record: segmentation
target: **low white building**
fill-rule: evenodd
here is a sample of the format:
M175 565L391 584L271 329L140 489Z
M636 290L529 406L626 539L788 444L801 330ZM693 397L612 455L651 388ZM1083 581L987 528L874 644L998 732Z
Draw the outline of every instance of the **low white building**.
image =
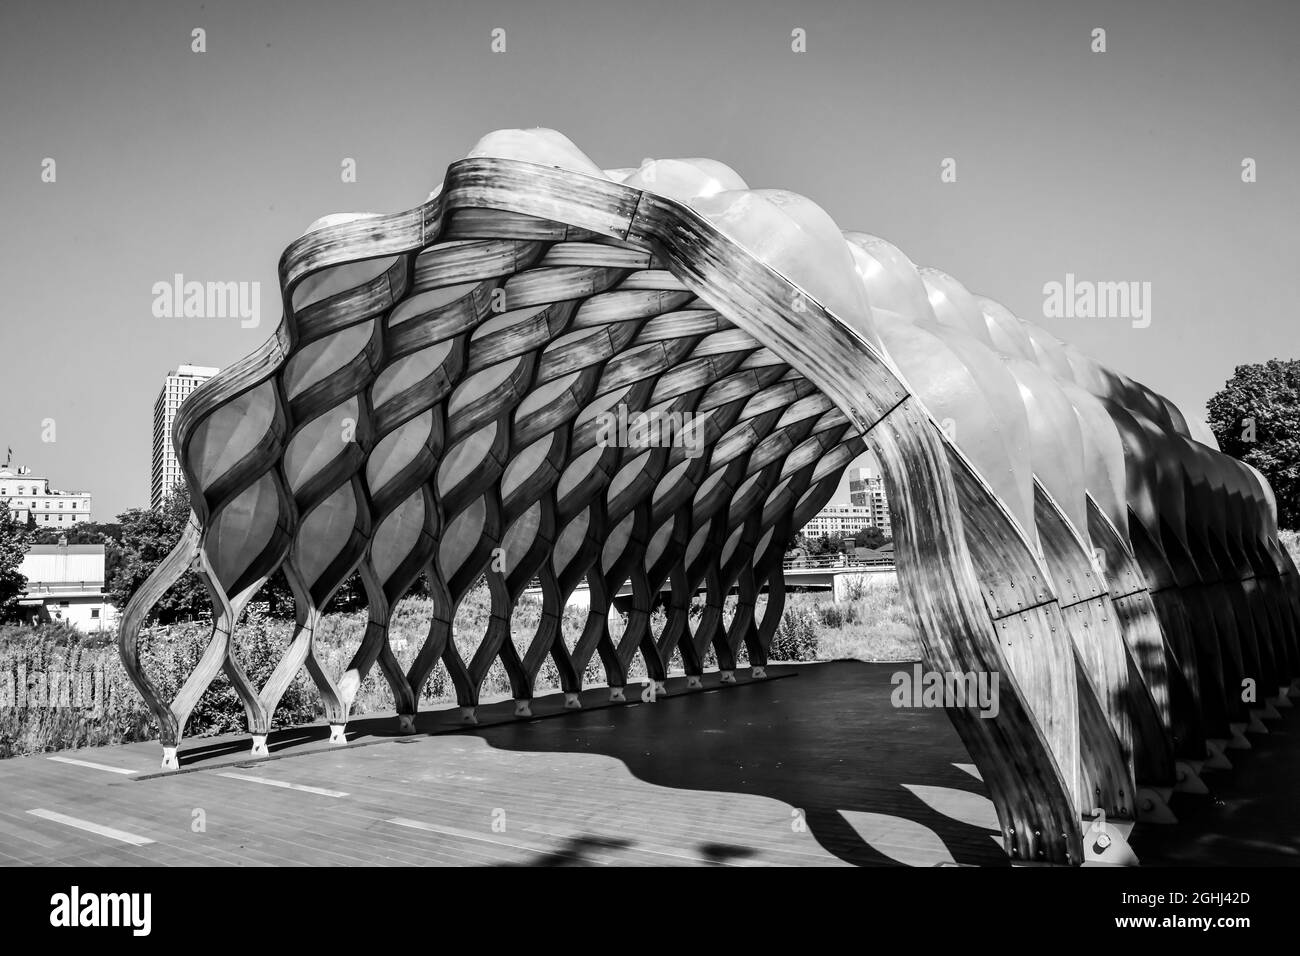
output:
M813 538L822 536L835 537L851 536L864 529L875 526L875 513L871 506L843 505L827 505L809 520L801 530L806 537Z
M27 579L27 588L19 603L23 620L33 623L63 621L86 633L116 628L117 610L110 604L105 591L105 550L103 544L87 545L53 545L33 545L24 557L20 571Z
M16 520L26 525L30 515L37 528L64 528L91 520L91 493L80 491L60 491L51 489L47 478L32 475L29 468L12 469L7 466L0 469L0 500L6 503Z

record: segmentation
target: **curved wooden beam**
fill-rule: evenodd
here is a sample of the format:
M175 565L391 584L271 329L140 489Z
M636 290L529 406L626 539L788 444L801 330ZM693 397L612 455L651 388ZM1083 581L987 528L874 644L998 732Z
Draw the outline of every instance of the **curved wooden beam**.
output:
M125 610L120 642L125 666L159 721L171 761L193 701L223 669L245 701L256 753L286 686L307 666L339 741L359 683L377 662L395 694L402 730L413 730L420 692L436 666L446 667L469 722L491 663L503 662L522 717L543 661L553 659L571 706L596 654L616 701L638 654L661 687L675 651L697 685L710 647L728 681L743 646L758 677L783 608L782 550L791 533L831 496L847 463L867 449L880 461L891 504L900 578L929 669L951 676L983 675L999 681L995 714L952 700L947 709L994 799L1004 843L1014 860L1080 864L1086 856L1081 827L1098 805L1116 817L1138 811L1137 783L1164 786L1176 779L1175 756L1204 759L1254 717L1232 691L1251 673L1280 688L1296 675L1297 573L1279 547L1266 484L1204 443L1205 429L1160 396L1101 367L936 270L917 267L884 240L840 230L817 206L793 194L750 189L728 168L704 160L660 161L608 175L552 131L504 131L485 138L424 205L400 214L323 220L286 249L279 266L285 317L270 342L193 394L173 434L195 510L183 541ZM174 702L166 702L139 666L138 633L153 603L195 561L212 594L215 626L209 650ZM238 615L271 574L283 567L298 608L295 633L265 688L252 688L230 649ZM325 673L312 644L317 622L344 580L360 571L370 618L354 659L338 679ZM435 605L426 640L403 672L386 637L394 608L422 572ZM492 596L486 633L453 636L456 608L480 577ZM543 590L541 622L532 635L512 634L512 612L534 576ZM592 605L577 640L563 635L563 606L585 577ZM611 634L608 613L624 584L632 586L622 635ZM667 585L667 624L656 636L649 620ZM705 612L692 631L689 604L703 586ZM733 591L738 603L728 624L722 608Z

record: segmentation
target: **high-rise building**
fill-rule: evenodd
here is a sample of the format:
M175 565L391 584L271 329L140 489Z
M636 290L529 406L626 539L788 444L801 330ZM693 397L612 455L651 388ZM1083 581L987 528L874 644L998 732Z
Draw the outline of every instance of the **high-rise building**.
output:
M30 468L4 466L0 469L0 500L6 503L15 519L26 524L30 516L37 528L64 528L91 520L92 493L81 491L62 491L51 489L47 478L32 475Z
M850 478L849 488L851 505L870 509L871 517L871 525L892 537L891 521L887 498L884 488L883 478L871 468L860 468Z
M156 401L154 410L151 485L151 507L158 508L171 490L182 481L182 475L172 442L172 430L176 415L183 401L200 385L218 373L218 368L187 365L180 365L177 369L169 373Z

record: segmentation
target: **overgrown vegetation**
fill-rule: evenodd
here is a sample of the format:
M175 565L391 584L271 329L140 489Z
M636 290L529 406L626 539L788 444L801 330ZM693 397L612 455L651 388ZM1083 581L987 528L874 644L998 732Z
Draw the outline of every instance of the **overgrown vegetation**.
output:
M83 635L62 623L39 626L0 625L0 757L157 738L158 727L123 670L111 637ZM868 586L838 605L826 595L790 594L771 646L772 662L842 659L899 660L916 657L915 642L903 619L896 585ZM141 656L145 670L169 700L196 665L211 636L210 623L182 622L153 629L141 637ZM236 656L257 687L266 681L293 634L294 622L251 610L241 621L234 638ZM187 737L245 731L244 705L224 675L220 675L203 696L186 726ZM329 674L339 678L355 653L366 624L365 610L327 613L318 632L318 652ZM433 605L424 597L410 597L399 605L390 629L390 640L402 667L409 667L427 635ZM322 717L318 694L303 670L284 696L275 714L274 727L302 725ZM455 642L465 658L486 629L491 611L487 589L479 586L466 597L457 613ZM363 683L352 711L355 716L391 711L394 705L390 690L376 667ZM522 654L540 622L540 601L521 599L511 623L514 643ZM439 664L421 692L422 706L446 705L455 697L446 667ZM481 695L485 702L510 695L508 675L498 659L490 668ZM567 609L563 629L566 645L572 647L587 620L585 608ZM559 689L559 676L553 661L545 659L535 689L540 695ZM603 684L606 676L596 654L583 675L586 686ZM630 685L647 679L639 654L629 670ZM615 613L609 622L615 642L621 637L626 621ZM658 635L667 620L661 609L652 616L651 629ZM698 601L690 611L691 627L697 626L704 607ZM724 625L731 623L735 599L724 608ZM705 668L717 667L714 652L708 649ZM737 666L750 664L742 647ZM671 663L680 674L680 654Z

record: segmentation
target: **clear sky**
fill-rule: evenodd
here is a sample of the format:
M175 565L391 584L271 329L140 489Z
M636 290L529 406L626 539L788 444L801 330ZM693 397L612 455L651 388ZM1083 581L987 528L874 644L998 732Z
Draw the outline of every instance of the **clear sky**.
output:
M754 187L787 188L815 199L841 226L887 237L920 264L936 266L1197 412L1239 363L1300 355L1296 279L1300 248L1300 2L1269 2L962 2L773 2L642 0L415 2L102 2L3 1L0 5L0 254L4 292L0 333L0 443L58 488L92 490L97 519L148 503L153 402L166 373L180 363L225 366L258 347L279 320L276 266L281 249L317 217L337 211L391 212L415 206L479 137L497 127L548 126L561 130L603 167L636 166L644 157L707 156L729 163ZM1140 329L1121 319L1043 319L1043 286L1070 273L1083 280L1151 282L1151 325ZM152 285L178 273L188 280L262 283L262 326L241 329L239 319L154 318ZM1242 158L1256 159L1258 182L1241 182ZM940 163L955 158L957 182L940 182ZM193 28L206 29L207 52L190 51ZM490 51L492 29L506 30L506 53ZM341 182L343 159L357 160L357 182ZM1090 52L1095 27L1106 29L1106 53ZM791 52L793 29L806 30L807 53ZM42 182L43 159L55 159L56 182Z

